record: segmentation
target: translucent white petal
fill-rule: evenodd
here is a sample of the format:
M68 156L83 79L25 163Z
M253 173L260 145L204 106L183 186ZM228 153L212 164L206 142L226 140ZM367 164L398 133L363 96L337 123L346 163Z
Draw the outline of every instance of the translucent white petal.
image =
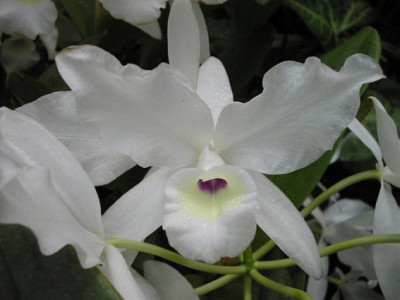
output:
M162 34L160 26L158 22L159 21L154 21L144 24L136 24L135 26L151 36L157 39L161 39L162 38Z
M187 280L180 273L170 266L164 263L156 261L145 261L143 265L145 278L149 281L158 292L163 300L177 300L175 299L194 300L199 299L193 288Z
M108 238L117 237L138 240L144 239L161 225L164 211L165 199L164 191L167 179L174 170L166 168L160 168L152 174L148 176L136 186L126 193L114 204L107 210L103 216L104 229Z
M210 57L200 68L196 93L198 94L203 101L207 103L211 110L213 116L214 124L217 124L217 121L222 110L225 106L233 102L233 96L232 91L230 85L228 76L220 60L214 57Z
M3 107L0 110L0 153L8 155L10 160L20 167L39 165L47 168L51 171L52 180L62 196L64 203L69 209L74 216L85 228L101 237L104 237L101 220L100 206L96 192L91 181L83 169L67 149L53 136L37 122L22 114Z
M378 134L379 144L381 148L383 157L387 165L396 175L400 176L400 143L398 134L396 126L393 120L387 113L385 109L382 105L376 98L372 98L375 107L377 122L377 128Z
M10 37L3 42L1 49L0 61L4 68L6 72L19 71L25 70L29 68L35 64L40 60L40 54L36 51L36 47L34 42L30 40L24 38L14 37Z
M89 268L101 263L100 257L104 247L105 243L103 239L86 229L63 202L65 202L64 195L54 186L48 170L40 167L27 167L19 169L20 173L6 184L0 191L0 222L8 224L20 224L25 226L32 230L37 239L41 252L46 255L53 254L68 244L72 245L77 252L82 267Z
M116 58L99 48L92 46L71 47L55 57L60 73L76 94L78 112L96 128L100 131L104 145L108 148L129 156L141 166L182 166L195 163L200 152L209 142L213 126L212 117L209 109L203 101L193 92L185 78L178 72L166 64L162 64L153 71L145 71L134 65L129 65L122 67Z
M17 34L34 40L39 34L49 34L55 30L55 23L57 16L57 10L53 2L49 0L27 1L3 0L0 3L0 32L11 34Z
M166 4L166 0L100 0L104 7L114 18L121 19L133 25L138 25L148 23L157 20L161 14L160 8L165 8Z
M131 273L133 277L136 282L140 287L144 295L146 300L162 300L155 289L154 288L148 281L139 274L132 268L130 268Z
M383 168L382 154L381 150L379 146L374 138L360 122L356 119L354 119L349 125L348 127L371 151L377 160L381 168L382 166Z
M359 89L363 83L374 81L383 77L380 67L372 58L361 54L356 54L347 59L345 64L339 73L322 64L316 57L308 58L304 64L288 61L275 66L265 74L263 81L264 91L258 96L246 104L234 103L226 106L220 116L217 126L214 140L216 149L227 163L251 169L268 174L278 174L290 172L306 166L321 156L326 150L331 149L342 131L354 118L359 106Z
M324 300L327 291L328 283L327 277L329 269L329 257L323 257L322 260L323 273L323 277L320 279L315 279L311 277L309 277L307 283L306 292L310 295L313 300ZM321 237L321 239L318 243L318 247L319 249L323 248L327 246L323 239Z
M296 262L303 270L316 279L321 278L322 274L322 266L316 242L310 229L299 212L286 196L262 174L255 172L249 172L253 179L257 187L258 200L260 208L256 213L256 217L257 223L278 246L282 251Z
M196 89L198 78L200 59L200 33L198 24L194 12L193 13L192 1L184 0L174 0L171 9L168 21L168 50L169 64L184 74L192 84L193 89Z
M144 300L146 299L143 292L141 288L138 284L134 279L131 273L130 268L126 263L123 257L117 248L109 244L107 244L105 248L104 263L100 268L100 269L107 277L124 299L133 299Z
M61 141L74 155L78 159L82 166L87 172L95 185L102 185L110 182L135 165L132 159L128 156L117 152L112 149L108 148L106 144L102 143L102 138L98 129L89 122L83 119L78 113L76 100L73 92L56 92L42 97L35 101L18 108L17 111L22 112L40 123Z
M382 291L386 300L393 300L398 299L398 285L400 281L400 244L377 244L373 246L373 255L376 274ZM388 188L382 185L378 197L375 209L374 224L374 234L400 234L400 213L396 201Z
M254 211L257 207L255 186L248 174L240 168L225 165L205 170L195 168L179 170L171 176L166 187L167 202L165 208L163 227L166 231L170 245L183 255L191 259L201 260L212 264L224 256L235 257L245 250L254 237L256 226L254 215Z

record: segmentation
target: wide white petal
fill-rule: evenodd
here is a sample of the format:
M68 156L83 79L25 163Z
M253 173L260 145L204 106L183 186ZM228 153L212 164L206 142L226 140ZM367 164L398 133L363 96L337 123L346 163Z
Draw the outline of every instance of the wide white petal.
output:
M198 24L193 10L192 1L184 0L174 0L172 4L168 22L168 50L169 64L184 74L191 83L194 90L197 84L200 60L200 33Z
M167 183L166 189L167 201L165 207L163 226L171 246L184 256L193 259L200 260L210 263L214 263L222 257L234 257L243 252L253 239L255 234L256 226L254 211L257 207L255 186L248 174L240 168L225 165L212 168L206 171L198 168L182 169L173 174ZM225 181L226 185L211 184L213 179Z
M82 46L67 49L56 57L57 63L60 73L76 94L78 112L82 117L90 122L92 126L99 129L104 144L108 148L129 156L136 162L142 166L182 166L195 163L201 150L205 147L210 139L213 124L210 110L202 100L193 92L185 78L178 72L166 64L162 64L153 71L145 71L134 65L121 66L117 59L102 49L92 46Z
M104 263L100 268L100 269L107 277L124 299L132 299L145 300L146 298L141 288L138 283L133 277L131 273L130 268L126 263L123 257L117 248L116 248L108 243L105 248Z
M323 212L325 220L326 226L327 227L333 226L345 221L349 220L354 217L368 211L373 211L373 208L371 206L360 200L348 199L342 199L335 202L327 208ZM372 225L372 220L371 223Z
M76 100L73 92L57 92L42 97L35 101L18 108L17 111L22 112L40 123L61 141L74 155L78 159L82 166L87 172L95 185L102 185L110 182L135 165L134 161L128 156L117 152L109 148L102 142L102 138L98 129L89 122L83 119L78 113Z
M379 144L381 148L383 157L387 165L396 175L400 176L400 143L398 134L396 126L393 120L387 113L383 106L376 98L372 98L375 107L377 122L377 127Z
M278 174L290 172L306 166L317 159L327 150L331 149L341 133L354 118L359 106L359 91L362 84L377 80L383 77L380 67L372 58L361 54L356 54L347 59L341 71L337 72L322 64L319 59L314 57L308 58L304 64L293 62L284 62L274 67L265 74L263 81L264 91L258 96L246 104L234 103L225 107L220 116L217 126L214 140L216 149L227 163L269 174Z
M103 216L104 227L107 238L117 237L136 240L143 240L161 225L163 217L165 201L165 197L164 192L167 179L174 170L166 168L160 168L152 174L148 176L136 186L126 193L114 204L107 210Z
M39 165L47 168L51 171L52 180L62 196L64 203L75 217L85 228L101 237L105 236L104 235L101 222L101 217L100 206L97 194L89 177L69 151L53 136L37 122L23 114L8 109L4 107L0 109L0 152L5 154L20 167Z
M316 279L321 278L322 274L322 266L316 242L310 229L299 212L288 198L273 184L262 174L255 172L249 172L253 179L257 187L258 200L260 208L256 214L257 223L265 232L279 247L282 251L296 262L303 270Z
M114 18L121 19L133 25L139 25L151 22L156 20L160 17L161 13L160 9L165 8L166 4L166 0L100 0L104 7Z
M0 3L0 32L20 35L30 39L35 39L40 34L47 34L53 31L55 27L55 23L57 16L57 9L53 2L49 0L29 1L1 0Z
M377 244L373 246L373 256L376 274L382 291L386 300L393 300L398 299L398 288L400 280L400 244ZM375 209L374 224L374 234L400 234L400 212L395 199L388 188L382 184L378 197Z
M217 124L217 121L222 110L225 106L233 102L233 96L228 76L220 60L214 57L210 57L200 68L196 93L198 94L203 101L207 103L211 110L213 116L214 124Z
M101 263L100 257L104 247L105 243L103 239L85 228L65 204L64 196L53 184L49 171L41 167L37 166L35 167L26 167L19 169L19 174L8 182L0 191L0 222L8 224L20 224L25 226L32 230L37 239L41 252L46 255L53 254L68 244L72 245L76 251L82 267L89 268ZM87 200L82 197L81 201Z
M369 148L377 160L381 168L382 166L383 168L382 154L381 150L379 146L374 138L368 131L358 120L359 119L354 119L349 125L348 127L364 144L366 146Z
M164 263L156 261L145 261L143 265L145 278L149 281L156 290L163 300L177 300L175 299L194 300L199 299L193 288L190 284L180 273L170 266Z
M17 37L11 37L2 42L1 50L0 61L4 68L5 72L20 71L25 70L29 68L35 64L40 60L40 54L36 50L36 46L34 42L28 39Z

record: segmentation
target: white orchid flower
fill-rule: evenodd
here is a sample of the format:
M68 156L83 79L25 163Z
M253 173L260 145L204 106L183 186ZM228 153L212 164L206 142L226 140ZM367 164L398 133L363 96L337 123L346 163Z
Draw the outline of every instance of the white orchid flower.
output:
M24 115L1 107L0 112L0 161L1 165L0 190L0 222L8 224L21 224L31 229L37 238L41 252L49 256L68 244L74 246L83 269L101 265L101 269L122 296L126 299L159 299L155 290L166 289L175 286L174 291L188 297L180 299L199 299L194 291L183 277L169 267L159 263L153 262L145 266L145 271L151 275L149 281L153 284L154 288L144 282L133 270L129 268L119 250L106 241L107 236L102 222L98 197L92 183L86 173L66 148L54 137L38 123ZM153 274L159 272L159 276L164 276L162 280ZM176 285L180 285L181 289L176 289ZM172 297L161 299L177 299Z
M132 25L137 27L150 35L155 38L160 39L162 35L160 27L157 20L161 14L160 8L165 8L167 0L99 0L107 11L116 19L121 19Z
M0 32L8 34L21 36L29 39L34 40L39 36L41 40L46 47L49 59L54 59L55 53L56 55L55 49L57 42L58 32L55 26L55 22L57 18L57 8L51 0L0 0Z
M400 217L398 205L392 194L388 183L400 187L400 144L396 126L382 105L376 98L372 98L376 112L379 146L371 135L359 121L355 120L351 123L349 127L358 138L372 151L378 162L378 167L381 172L381 187L376 204L374 218L373 234L400 234ZM390 300L398 298L398 283L400 280L400 274L398 271L400 268L400 245L396 244L378 244L373 246L374 265L378 280L385 298Z
M152 172L139 184L121 198L105 215L106 234L113 236L133 234L133 229L141 228L141 240L162 225L166 231L170 244L184 256L212 263L224 256L236 256L243 251L253 239L257 224L277 243L280 248L308 273L315 277L321 277L321 263L313 235L298 211L287 197L261 173L282 174L302 168L319 158L326 150L331 149L341 132L355 116L359 105L359 88L364 83L382 78L381 68L370 58L363 55L355 55L348 59L340 72L336 72L324 65L316 58L308 58L304 65L296 62L284 62L271 69L263 79L264 91L248 103L234 103L227 75L220 61L212 56L199 68L199 61L202 56L201 35L191 1L175 0L172 5L168 28L170 65L162 64L153 71L145 71L134 65L122 66L117 59L101 49L91 46L72 47L62 52L56 59L60 73L73 92L51 94L21 109L44 124L87 163L109 156L113 161L112 170L97 174L94 167L88 168L94 182L113 179L136 162L143 167L154 166ZM90 144L101 146L87 151ZM69 99L63 106L61 98ZM117 226L114 219L121 220Z
M40 60L40 55L36 48L34 41L27 39L15 36L13 36L5 40L2 44L0 51L0 61L4 68L6 72L19 71L25 70L29 68L35 64Z

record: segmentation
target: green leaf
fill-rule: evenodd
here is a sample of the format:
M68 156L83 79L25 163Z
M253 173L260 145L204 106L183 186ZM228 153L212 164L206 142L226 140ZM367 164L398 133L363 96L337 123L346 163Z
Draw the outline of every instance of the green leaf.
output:
M63 6L69 15L71 19L78 29L83 38L86 39L95 33L96 16L95 12L96 8L96 0L58 0Z
M347 30L365 25L372 19L373 13L373 9L367 1L363 0L322 0L318 1L308 0L285 0L285 4L292 9L301 17L303 21L324 46L328 47L333 44L338 44L340 35Z
M37 246L36 239L29 230L21 226L15 225L0 225L0 299L8 299L12 300L23 299L29 300L54 299L60 300L79 299L105 299L122 299L118 292L112 286L104 275L96 268L86 269L82 269L76 256L74 249L69 246L65 247L60 251L53 255L49 256L43 256L40 252Z
M6 89L9 90L21 106L22 105L31 102L44 95L53 92L49 88L36 79L25 74L17 72L12 72L7 75L6 85Z
M268 178L284 192L288 197L297 207L301 205L317 184L328 166L333 155L334 151L328 151L319 159L310 165L304 168L288 174L282 175L269 175ZM373 29L369 27L366 27L340 45L323 56L322 61L331 67L339 70L348 56L360 52L371 56L378 61L380 57L381 50L380 49L380 39L378 33ZM363 101L361 109L363 109L363 105L367 105L368 101ZM334 148L336 149L338 142Z

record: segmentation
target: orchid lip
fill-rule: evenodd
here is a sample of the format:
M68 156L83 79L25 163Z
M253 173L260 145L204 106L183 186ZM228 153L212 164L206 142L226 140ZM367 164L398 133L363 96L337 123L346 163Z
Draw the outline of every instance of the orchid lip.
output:
M203 181L203 179L199 179L197 183L200 190L203 192L210 193L208 194L214 195L218 193L220 191L218 190L225 189L227 186L227 181L221 178L215 178L209 180Z

